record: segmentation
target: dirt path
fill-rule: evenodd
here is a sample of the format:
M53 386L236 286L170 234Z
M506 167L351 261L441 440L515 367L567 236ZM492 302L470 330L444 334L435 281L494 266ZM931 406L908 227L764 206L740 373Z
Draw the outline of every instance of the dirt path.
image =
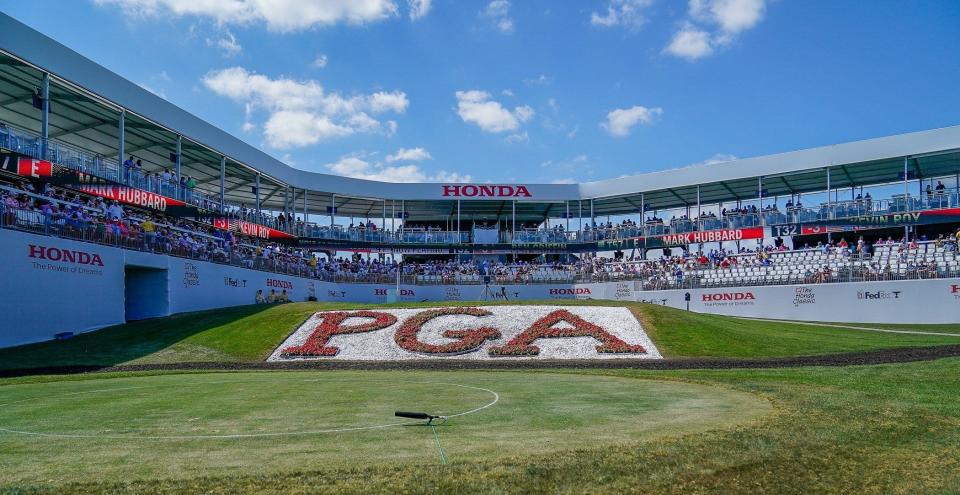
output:
M62 374L100 372L174 370L401 370L530 369L612 369L621 368L657 370L782 368L812 366L835 366L868 365L924 361L960 356L960 345L942 345L938 346L898 348L824 355L775 358L676 358L657 360L610 359L606 360L503 360L466 361L462 360L373 361L339 361L325 360L286 362L194 363L103 366L78 366L56 367L15 370L0 370L0 377L8 377L47 374Z

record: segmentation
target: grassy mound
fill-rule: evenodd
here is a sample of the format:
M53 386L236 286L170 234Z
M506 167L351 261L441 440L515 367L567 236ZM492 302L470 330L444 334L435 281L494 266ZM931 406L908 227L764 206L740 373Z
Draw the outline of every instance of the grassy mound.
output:
M241 362L262 361L297 327L316 311L362 307L355 304L293 303L276 306L246 306L184 314L120 325L81 335L69 340L41 343L0 350L0 369L9 369L80 365L103 366L109 365L196 362ZM960 337L870 332L845 328L811 326L784 322L757 321L688 312L666 307L634 303L615 303L607 301L548 301L522 304L565 304L624 305L632 309L665 357L776 357L821 354L900 347L960 343ZM960 333L960 325L931 325L931 331ZM402 307L435 307L437 303L402 304ZM926 325L902 326L897 329L924 331ZM482 305L478 303L461 303L458 305Z

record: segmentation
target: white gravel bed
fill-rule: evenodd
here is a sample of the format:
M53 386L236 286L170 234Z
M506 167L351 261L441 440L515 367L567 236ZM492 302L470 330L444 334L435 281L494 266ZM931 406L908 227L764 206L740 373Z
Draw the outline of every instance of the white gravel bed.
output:
M418 335L420 341L431 344L443 344L458 340L446 338L441 335L445 330L491 327L500 331L501 338L486 341L475 351L454 355L435 355L411 352L400 347L394 340L395 333L406 319L421 312L440 308L394 309L381 309L372 311L392 314L398 318L396 323L384 329L363 333L334 335L326 345L338 347L340 351L333 357L281 357L282 349L303 344L323 317L324 312L317 312L272 353L267 361L318 360L456 360L599 359L662 359L661 355L636 318L627 308L616 307L560 306L484 306L480 308L493 313L489 316L449 315L436 318L424 325ZM596 347L601 344L592 337L543 338L532 343L541 349L537 356L490 356L487 350L491 347L505 344L547 314L560 309L566 310L603 329L629 344L641 344L647 352L618 354L596 352ZM370 318L350 318L343 322L344 326L370 322ZM561 322L553 328L562 328L568 324Z

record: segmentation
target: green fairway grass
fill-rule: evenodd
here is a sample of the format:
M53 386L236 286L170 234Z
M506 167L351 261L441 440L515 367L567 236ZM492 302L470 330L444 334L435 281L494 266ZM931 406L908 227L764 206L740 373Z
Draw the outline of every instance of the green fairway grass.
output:
M500 373L346 372L203 373L118 377L89 377L74 381L19 381L0 387L0 479L0 485L82 482L94 472L100 480L151 479L192 479L207 476L231 476L389 463L437 465L438 456L430 429L422 426L380 426L412 422L394 417L394 410L410 410L449 415L475 411L451 418L438 429L448 458L456 464L594 446L611 445L745 424L772 411L768 402L754 395L717 386L592 375Z
M375 431L287 438L232 440L57 439L0 433L0 492L25 493L573 493L760 493L783 494L836 493L881 494L958 493L960 485L960 358L928 362L836 368L801 368L768 370L501 372L265 372L34 377L0 380L0 397L22 400L39 396L48 402L26 406L31 418L5 411L1 420L45 431L115 429L116 419L127 416L146 432L219 429L246 430L264 425L264 416L314 415L313 425L330 424L323 412L343 410L346 395L377 411L347 412L365 420L388 419L393 407L414 407L420 399L434 407L458 409L489 402L485 393L428 391L416 382L469 383L499 391L500 402L480 412L453 420L439 430L451 463L441 467L429 431L419 427L399 427ZM317 401L313 409L295 395L280 405L272 392L287 392L291 383L318 378L344 387ZM110 411L110 401L85 399L86 405L103 414L102 425L76 407L60 412L66 392L108 389L130 412ZM156 387L151 398L129 386L175 384L207 384L197 389L199 402L209 393L212 404L181 406L178 400L192 393L174 387ZM220 412L236 414L242 407L226 398L235 394L252 394L258 405L245 407L242 424L221 423ZM712 411L689 407L700 399L725 408ZM720 419L710 427L698 423L704 412ZM204 412L200 420L173 421L178 416ZM381 383L395 379L398 394ZM225 379L224 393L209 392ZM153 402L154 410L135 407ZM367 379L372 388L357 389ZM60 421L74 412L79 418Z
M206 362L247 362L262 361L294 330L313 313L321 310L399 306L319 303L293 303L273 306L246 306L184 314L120 325L76 336L70 340L46 342L0 350L0 369L7 369L78 365L105 366L123 364ZM665 357L773 357L822 354L910 346L921 346L960 343L960 337L877 333L843 328L820 327L784 322L755 321L689 312L661 306L605 301L539 301L520 304L578 304L624 306L631 308ZM434 307L451 304L414 303L402 307ZM948 326L933 325L929 331L944 332ZM923 331L926 325L911 325L904 328ZM481 303L453 303L457 305L485 305Z

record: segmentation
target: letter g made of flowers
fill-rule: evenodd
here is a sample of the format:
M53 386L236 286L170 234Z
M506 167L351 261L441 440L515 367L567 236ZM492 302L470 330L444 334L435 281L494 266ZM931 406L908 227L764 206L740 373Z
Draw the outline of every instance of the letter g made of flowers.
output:
M418 334L424 325L433 319L451 315L468 315L477 317L490 316L491 312L479 308L471 307L465 308L451 307L424 311L413 316L405 321L395 334L395 340L398 345L405 350L418 353L451 355L468 353L479 349L485 340L499 338L502 334L494 328L482 327L473 329L453 330L447 330L442 333L444 337L458 340L442 344L431 344L423 342L418 339Z

